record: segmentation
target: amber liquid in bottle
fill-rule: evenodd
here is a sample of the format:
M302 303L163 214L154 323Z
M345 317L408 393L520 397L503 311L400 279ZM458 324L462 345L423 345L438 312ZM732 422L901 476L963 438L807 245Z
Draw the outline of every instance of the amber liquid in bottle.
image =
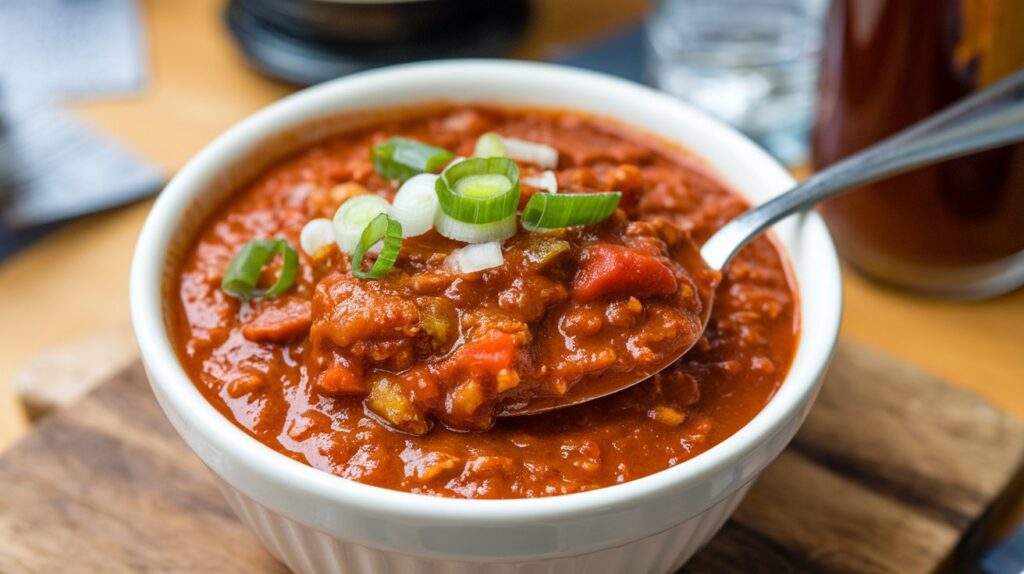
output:
M1024 2L1017 0L833 0L827 28L818 119L812 138L814 167L823 168L916 122L963 97L1024 66ZM1015 274L1024 275L1024 145L1014 145L943 163L879 182L825 203L821 208L844 258L868 274L903 286L956 295L984 295L1007 290L1020 283Z

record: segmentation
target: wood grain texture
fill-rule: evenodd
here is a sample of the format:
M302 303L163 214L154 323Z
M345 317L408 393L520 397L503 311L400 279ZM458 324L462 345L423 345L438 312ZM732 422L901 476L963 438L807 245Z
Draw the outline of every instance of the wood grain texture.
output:
M207 470L174 433L147 386L141 366L137 362L73 407L49 418L0 461L0 573L41 572L111 573L153 571L164 572L275 572L284 571L241 526L213 486Z
M101 332L81 342L52 349L34 358L12 376L12 386L20 398L30 419L36 420L54 411L78 402L86 393L139 359L138 349L132 332L127 328Z
M829 378L807 422L790 447L764 473L724 530L684 570L687 574L764 572L834 574L871 572L909 574L934 572L972 554L971 538L982 534L997 501L1017 494L1009 487L1019 479L1024 458L1024 431L1016 421L975 396L861 346L847 343L840 349ZM47 419L40 428L0 460L0 572L279 572L283 571L234 518L204 468L175 435L151 395L137 363L74 406Z

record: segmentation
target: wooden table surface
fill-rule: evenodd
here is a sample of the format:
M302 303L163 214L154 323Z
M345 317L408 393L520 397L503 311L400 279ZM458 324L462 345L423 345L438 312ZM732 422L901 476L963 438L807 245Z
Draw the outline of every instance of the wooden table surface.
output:
M79 114L172 173L217 134L246 115L289 92L290 87L265 79L247 69L222 26L221 3L207 0L143 1L150 50L151 78L140 97L77 106ZM145 202L74 222L0 266L0 310L4 334L0 352L0 449L25 433L28 424L17 408L9 383L12 374L33 357L50 348L129 326L127 274L135 239L151 203ZM984 303L960 303L921 298L880 287L849 271L845 275L845 317L842 334L889 352L963 387L973 389L1020 418L1024 418L1024 290ZM536 1L535 20L519 56L539 59L547 46L572 43L596 37L622 23L639 18L645 3L626 0L589 0L585 2Z

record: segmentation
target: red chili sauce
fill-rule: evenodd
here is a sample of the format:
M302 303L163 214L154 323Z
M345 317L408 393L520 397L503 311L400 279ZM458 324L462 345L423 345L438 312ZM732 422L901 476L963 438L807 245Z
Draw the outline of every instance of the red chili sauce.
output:
M173 334L183 366L209 402L256 439L287 456L347 479L409 492L464 498L514 498L565 494L621 483L671 467L703 452L737 431L763 408L786 376L798 339L797 296L781 254L769 239L760 237L738 255L722 276L700 266L695 247L748 206L698 161L665 142L607 121L569 113L472 107L449 107L410 114L328 139L273 166L241 190L207 220L184 258L172 306ZM559 193L621 191L619 209L604 222L537 233L522 230L502 244L504 264L484 271L460 274L447 261L463 245L433 231L404 240L396 264L383 279L359 279L352 274L350 258L332 246L311 256L301 252L297 283L281 297L239 301L220 290L223 273L236 252L251 239L284 237L297 247L300 230L311 218L330 217L345 199L372 192L391 200L399 184L379 177L371 160L371 146L396 134L470 156L478 137L488 131L557 148ZM694 348L665 371L629 390L587 404L529 417L494 417L504 403L565 393L575 386L644 369L696 341ZM698 292L717 286L717 294L707 331L700 337L702 304ZM542 169L518 162L524 180ZM523 183L522 202L538 191ZM277 271L271 265L264 273L271 283Z

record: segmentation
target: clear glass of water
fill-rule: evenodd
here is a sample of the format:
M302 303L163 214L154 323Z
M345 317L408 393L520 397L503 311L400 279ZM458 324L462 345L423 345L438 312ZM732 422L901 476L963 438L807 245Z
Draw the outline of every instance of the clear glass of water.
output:
M828 0L662 0L646 22L647 51L644 71L651 84L714 115L745 133L787 164L806 162L808 136L814 110L824 13Z

